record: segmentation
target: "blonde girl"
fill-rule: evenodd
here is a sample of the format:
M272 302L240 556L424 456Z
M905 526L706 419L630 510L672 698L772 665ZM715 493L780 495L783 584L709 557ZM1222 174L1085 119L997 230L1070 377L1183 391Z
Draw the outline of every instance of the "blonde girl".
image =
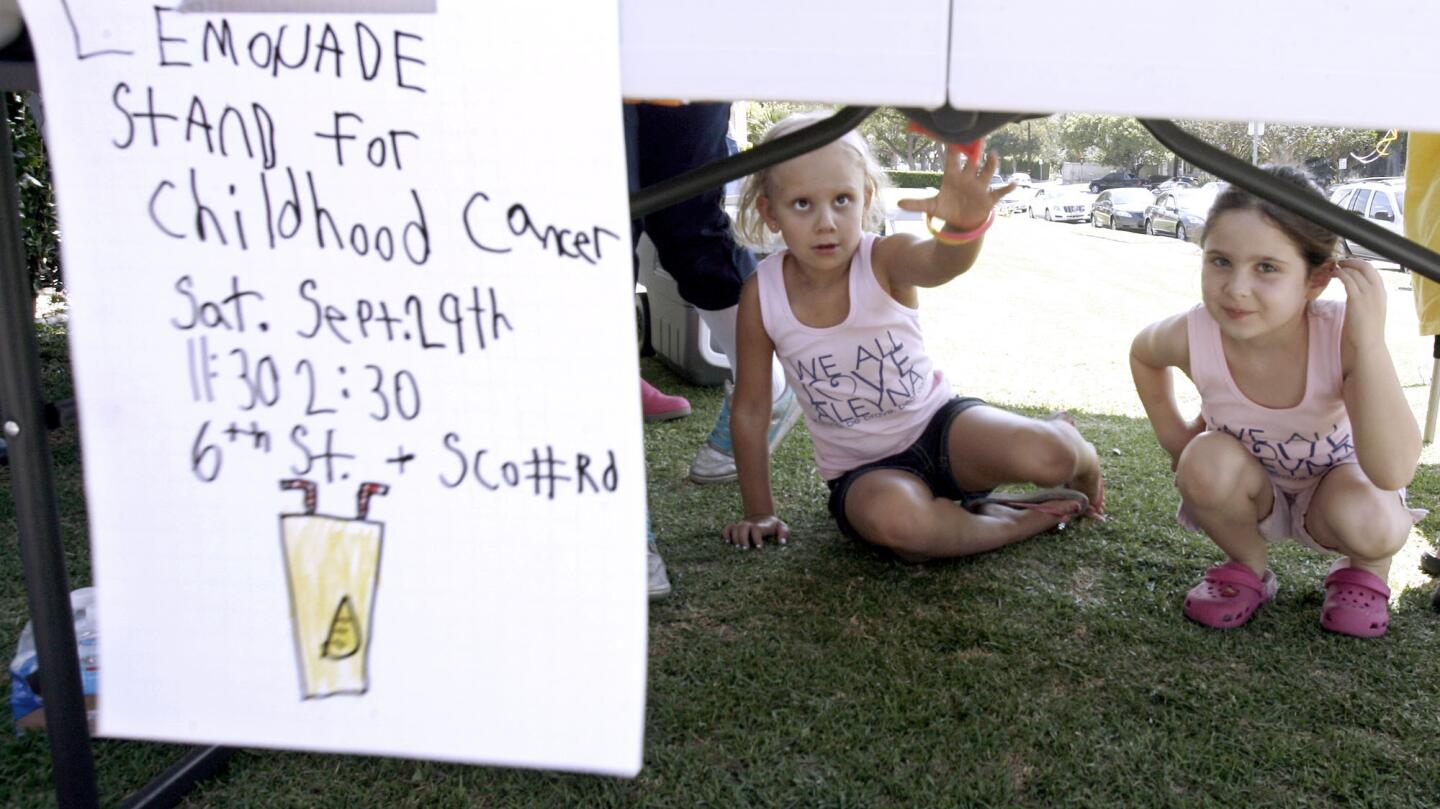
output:
M997 156L972 165L951 153L935 197L900 201L900 207L945 221L932 239L902 233L881 237L865 229L879 220L878 193L884 179L863 140L855 133L749 177L737 226L752 243L778 234L786 248L764 260L742 289L738 320L739 363L731 422L745 515L724 529L725 540L741 548L761 547L767 538L784 542L790 531L773 506L765 433L770 411L769 370L772 354L777 354L802 405L819 470L831 489L829 507L843 534L889 549L908 561L958 556L991 550L1050 529L1101 504L1101 476L1097 453L1066 418L1030 419L953 393L950 381L927 356L918 317L918 289L947 283L973 266L998 201L1011 187L990 191ZM1018 481L1065 488L1019 497L992 496L994 487ZM767 141L815 121L815 116L796 116L777 124L766 136Z

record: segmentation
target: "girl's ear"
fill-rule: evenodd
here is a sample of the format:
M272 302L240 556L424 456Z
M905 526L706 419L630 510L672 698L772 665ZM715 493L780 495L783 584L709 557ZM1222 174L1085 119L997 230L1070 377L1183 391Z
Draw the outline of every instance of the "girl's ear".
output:
M770 208L770 201L767 196L761 195L756 198L756 209L768 229L773 233L778 233L780 230L778 220L774 217Z
M1332 258L1324 262L1309 273L1307 280L1307 300L1316 300L1335 275L1336 260Z

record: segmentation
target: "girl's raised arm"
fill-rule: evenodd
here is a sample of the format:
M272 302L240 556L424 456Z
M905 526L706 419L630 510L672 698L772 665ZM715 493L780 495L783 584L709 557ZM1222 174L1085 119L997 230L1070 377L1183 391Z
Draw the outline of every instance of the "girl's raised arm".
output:
M1191 440L1205 430L1203 420L1200 416L1187 421L1181 414L1175 396L1171 367L1179 368L1188 374L1189 355L1188 350L1187 313L1183 312L1152 324L1141 331L1132 342L1130 364L1135 387L1160 444L1172 458L1172 468Z
M909 234L896 234L880 240L874 248L873 261L878 274L886 278L891 287L932 287L942 285L968 270L978 256L984 232L993 220L995 203L1015 187L1013 183L992 191L989 184L998 166L998 155L992 151L979 166L964 163L959 152L947 152L944 174L939 192L935 196L923 199L902 199L897 204L904 210L924 213L947 223L940 237L925 239ZM946 243L958 239L966 240L959 244Z
M736 383L731 406L731 432L745 516L741 521L729 525L722 531L726 541L741 548L762 547L767 536L783 544L789 536L789 528L775 513L770 477L767 433L771 415L771 369L774 346L763 326L758 289L758 275L752 275L742 286L737 318L737 356Z
M1369 262L1346 258L1335 265L1334 274L1346 288L1347 300L1342 342L1343 396L1351 423L1357 460L1367 477L1380 489L1397 490L1408 485L1414 474L1421 450L1419 427L1404 395L1385 341L1386 288L1376 269Z

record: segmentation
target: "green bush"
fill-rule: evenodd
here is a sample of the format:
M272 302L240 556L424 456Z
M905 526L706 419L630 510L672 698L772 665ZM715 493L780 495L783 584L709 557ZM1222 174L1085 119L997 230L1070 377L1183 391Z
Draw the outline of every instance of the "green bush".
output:
M887 170L886 173L889 177L893 186L901 188L939 188L941 180L942 172L934 171L913 171Z
M5 99L16 176L19 188L20 222L27 263L32 284L32 296L47 287L63 289L59 263L59 232L48 161L41 135L26 107L23 95L10 92Z

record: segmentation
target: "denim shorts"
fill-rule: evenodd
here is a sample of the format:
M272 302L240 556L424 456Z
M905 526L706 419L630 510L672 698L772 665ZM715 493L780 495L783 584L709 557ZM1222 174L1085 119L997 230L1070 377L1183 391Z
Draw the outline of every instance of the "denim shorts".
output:
M978 398L957 396L944 404L937 410L921 435L911 446L900 452L853 469L826 483L830 490L829 509L843 535L853 539L863 540L846 518L844 504L849 487L862 475L876 470L895 469L911 473L922 479L936 496L958 501L963 505L987 495L992 491L966 491L959 488L955 482L948 450L948 437L953 419L961 413L973 407L987 403Z

